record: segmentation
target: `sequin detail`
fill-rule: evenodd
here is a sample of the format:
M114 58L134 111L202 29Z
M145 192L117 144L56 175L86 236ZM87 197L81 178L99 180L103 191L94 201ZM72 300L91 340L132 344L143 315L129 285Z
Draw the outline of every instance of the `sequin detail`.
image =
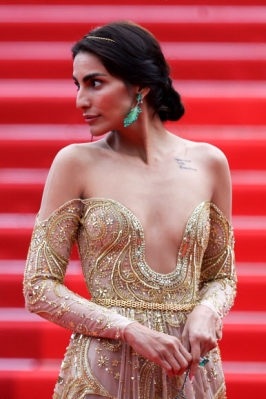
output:
M171 399L177 394L172 386L182 386L182 378L178 377L172 385L167 383L165 372L155 364L139 355L122 340L125 327L133 321L137 321L155 330L180 337L189 311L175 311L175 306L185 309L196 303L207 305L224 317L234 301L236 281L233 248L234 243L232 227L218 208L208 201L202 203L193 211L185 227L175 269L171 273L161 274L153 271L145 261L145 236L140 222L132 212L120 203L107 199L94 198L85 200L73 200L63 205L42 223L37 218L28 255L24 281L24 292L28 309L63 327L70 329L73 333L62 364L53 399L85 398L89 394L113 399L138 398L153 399ZM208 354L209 362L197 372L194 384L200 379L210 398L226 398L219 352L217 348ZM80 297L67 289L63 283L71 249L75 240L78 244L83 272L88 289L94 302ZM114 306L123 303L145 303L144 308ZM189 399L194 397L193 388L188 381ZM96 303L111 303L109 309ZM153 309L152 303L159 304Z

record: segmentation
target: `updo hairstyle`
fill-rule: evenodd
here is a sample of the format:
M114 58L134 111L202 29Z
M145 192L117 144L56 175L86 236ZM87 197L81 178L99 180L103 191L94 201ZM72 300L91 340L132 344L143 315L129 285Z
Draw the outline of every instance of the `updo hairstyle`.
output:
M162 122L169 120L175 121L181 118L184 113L184 107L181 101L180 96L173 87L171 78L169 76L170 68L164 57L159 44L155 37L148 31L136 24L126 21L117 21L92 30L72 47L73 60L78 53L91 53L98 57L108 72L112 75L123 80L126 85L136 85L142 88L147 87L151 89L146 98L149 104L159 116ZM87 36L97 36L88 40Z

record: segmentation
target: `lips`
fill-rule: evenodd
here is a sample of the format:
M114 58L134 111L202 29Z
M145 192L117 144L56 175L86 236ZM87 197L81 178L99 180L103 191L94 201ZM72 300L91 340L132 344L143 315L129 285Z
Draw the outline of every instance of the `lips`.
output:
M98 115L91 115L83 114L84 117L86 122L89 123L93 122L95 120L100 116Z

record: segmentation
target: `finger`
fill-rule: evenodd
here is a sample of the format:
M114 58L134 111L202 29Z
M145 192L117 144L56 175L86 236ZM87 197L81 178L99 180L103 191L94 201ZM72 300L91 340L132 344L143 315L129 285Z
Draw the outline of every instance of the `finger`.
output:
M221 319L219 318L216 322L215 331L217 340L221 340L222 338L222 334L223 336L222 332L223 324Z
M186 361L188 365L189 366L192 360L192 356L191 355L183 345L181 345L179 350L181 355L182 355L182 356Z
M161 362L161 367L164 368L168 376L171 378L176 375L178 367L175 367L175 369L173 369L172 365L175 363L169 359L162 359Z
M163 366L165 369L169 377L173 377L175 375L179 375L183 374L183 373L188 366L188 364L184 357L179 354L172 354L168 353L163 360Z
M189 353L191 352L191 348L189 339L188 334L185 328L184 330L181 337L181 342L184 347L187 351Z
M188 369L191 362L192 358L190 354L188 354L188 358L184 357L182 353L177 353L179 354L174 354L174 358L177 364L178 364L178 368L176 370L173 366L173 369L176 375L181 375Z
M191 355L190 355L182 345L181 344L179 349L179 347L174 348L173 352L169 351L165 352L163 357L165 361L168 365L167 364L167 369L171 375L171 376L176 375L181 375L187 370L192 359ZM172 370L168 370L168 366L169 365L171 369Z
M173 354L176 350L176 345L173 345L173 341L172 344L161 348L158 350L157 355L152 359L151 360L158 364L163 368L164 368L166 372L169 377L172 377L179 372L180 368L180 366Z
M201 343L201 356L203 357L213 349L216 347L217 347L217 338L215 333L213 333L212 336L207 339Z
M190 380L192 380L199 366L201 354L200 340L196 339L192 342L191 343L191 350L192 360L190 368L190 372L189 376Z
M178 340L178 346L177 351L176 353L179 354L180 358L176 354L175 356L176 358L180 363L182 370L185 370L188 368L192 360L192 357L190 353L183 343L182 342L182 336L180 340ZM190 351L190 345L189 340L187 345L189 348ZM187 336L185 336L185 339L187 339ZM175 354L175 352L173 353ZM184 368L185 366L185 369Z
M182 361L179 360L179 362L173 355L171 358L165 359L165 365L164 367L169 377L172 377L178 375L183 375L184 373L188 368L188 362L184 360Z
M217 340L221 340L223 335L221 330L217 330L219 331L216 331L216 336Z

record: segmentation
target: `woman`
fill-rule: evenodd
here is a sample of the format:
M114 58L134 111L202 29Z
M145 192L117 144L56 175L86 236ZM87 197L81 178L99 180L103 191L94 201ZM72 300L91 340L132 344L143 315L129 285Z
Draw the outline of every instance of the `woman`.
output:
M73 77L78 90L76 103L89 126L92 136L97 137L109 132L104 138L89 144L75 144L62 149L55 159L47 180L28 255L24 284L26 303L28 310L73 331L63 362L53 398L73 398L77 399L116 398L121 399L226 398L225 387L217 341L221 338L222 318L230 309L235 295L235 277L232 228L230 224L231 202L231 186L227 162L224 156L218 149L203 143L194 143L169 133L163 125L163 121L180 119L184 111L179 95L173 88L168 65L155 38L143 28L128 22L115 22L93 30L73 47L74 70ZM71 247L77 238L83 271L92 301L82 298L67 289L63 284Z

